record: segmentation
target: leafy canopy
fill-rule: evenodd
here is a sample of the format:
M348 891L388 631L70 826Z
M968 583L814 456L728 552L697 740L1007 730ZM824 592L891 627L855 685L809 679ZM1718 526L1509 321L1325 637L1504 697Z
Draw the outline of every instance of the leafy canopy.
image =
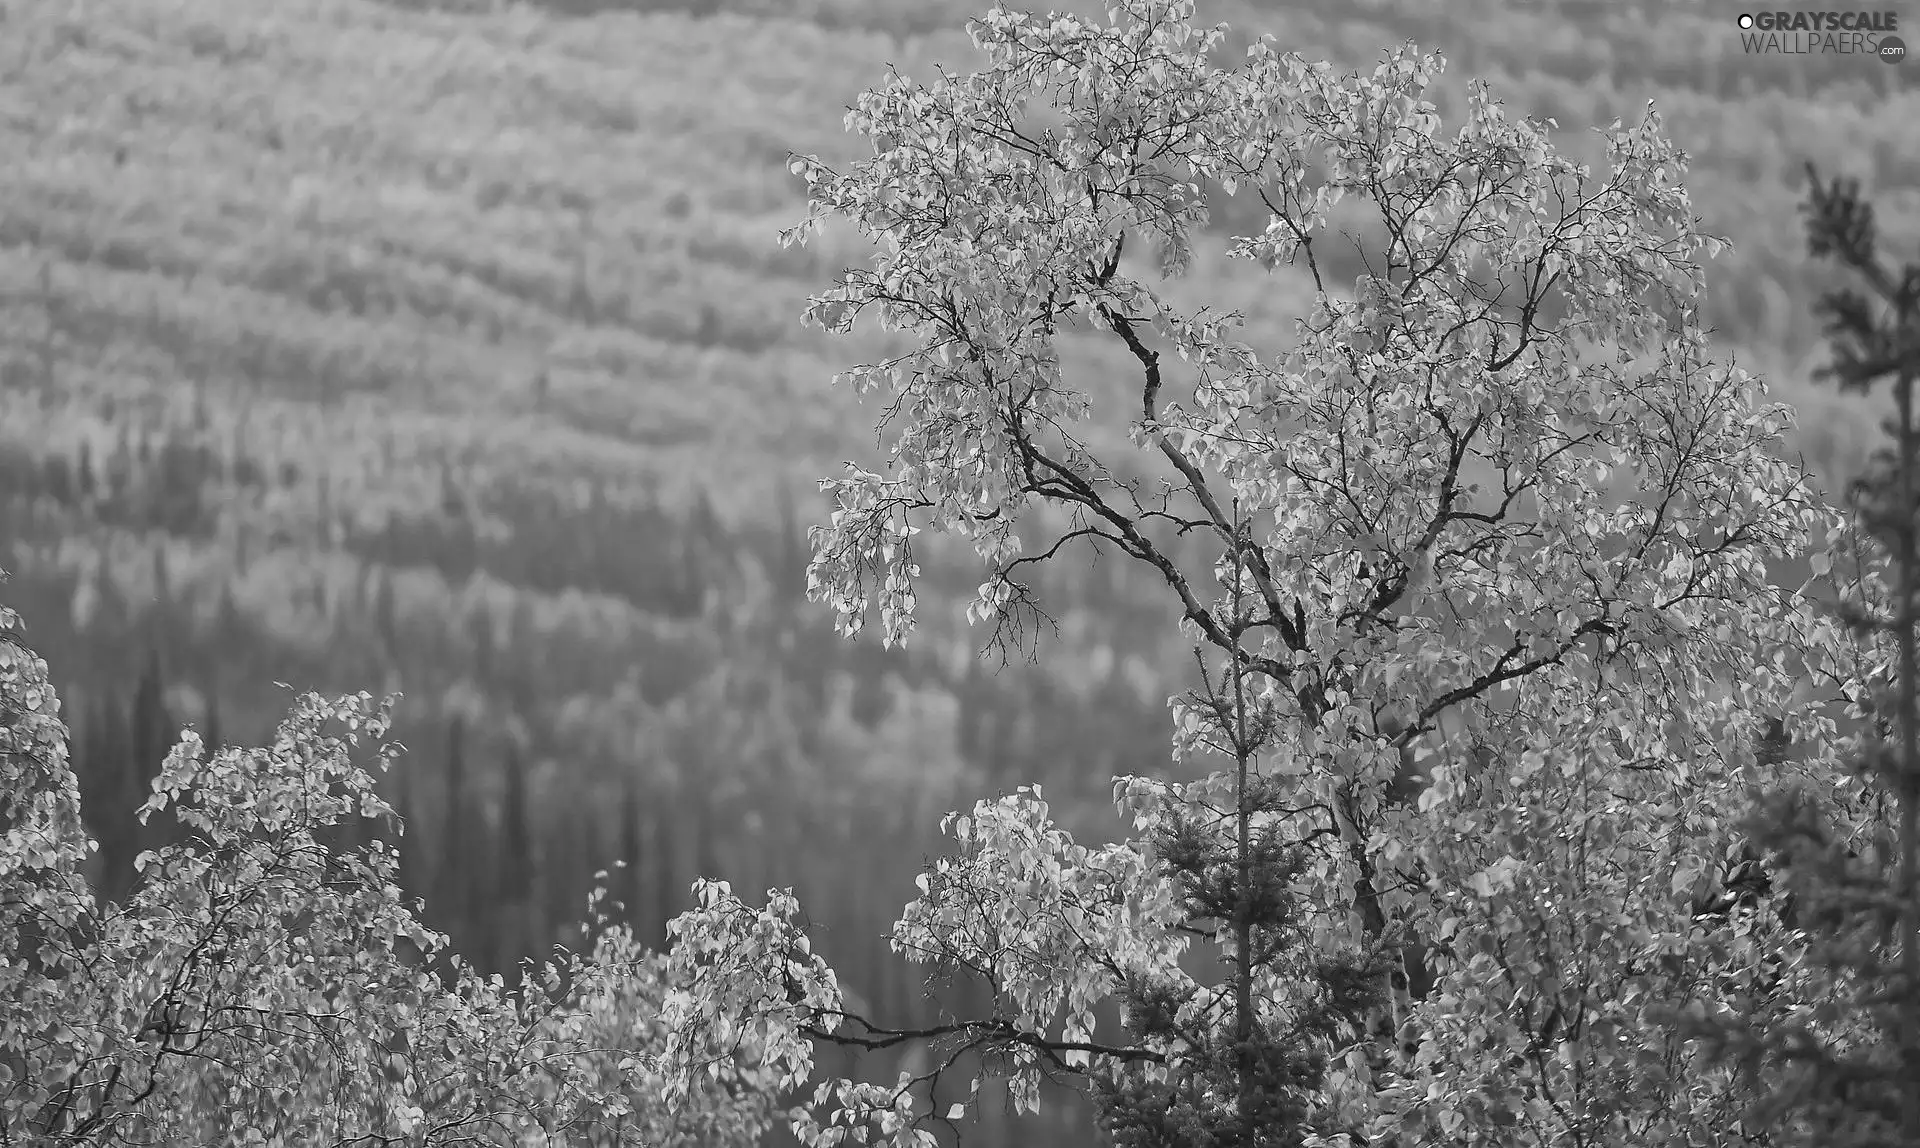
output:
M1463 124L1445 135L1426 93L1442 62L1406 47L1360 78L1257 44L1232 68L1186 2L1127 0L1098 22L995 10L972 26L983 69L921 85L895 75L848 116L875 153L843 172L797 158L812 206L790 242L842 217L876 241L877 257L811 302L809 319L839 333L870 313L917 344L901 359L852 369L851 383L888 400L891 464L829 480L833 517L815 532L809 587L852 635L876 607L887 643L910 637L915 607L914 537L928 530L969 539L988 571L969 616L1002 629L1037 609L1022 571L1075 547L1102 549L1155 570L1201 661L1203 687L1174 704L1174 757L1233 762L1193 783L1118 778L1114 798L1132 833L1097 849L1072 840L1029 789L948 818L953 844L895 926L896 952L992 988L990 1012L910 1031L857 1015L808 941L790 890L754 906L706 881L662 958L614 928L516 993L461 968L445 981L428 970L442 943L402 903L387 845L331 854L315 833L346 815L390 817L354 754L383 746L387 713L367 698L301 702L269 747L205 756L191 735L170 758L144 817L172 809L194 838L150 856L126 906L97 904L79 869L89 849L45 666L0 641L0 994L22 1003L0 1036L0 1115L10 1136L198 1143L300 1139L746 1138L766 1123L775 1091L804 1090L788 1119L805 1144L930 1141L932 1123L963 1118L992 1073L1030 1110L1047 1075L1088 1087L1114 1137L1130 1145L1746 1143L1740 1077L1657 1022L1681 1009L1739 1007L1768 942L1728 941L1691 913L1726 851L1758 714L1784 715L1815 750L1777 768L1823 782L1830 805L1847 802L1832 716L1790 708L1835 690L1856 698L1863 670L1782 565L1845 540L1844 524L1778 456L1786 415L1743 370L1711 361L1698 320L1706 237L1690 215L1683 160L1654 116L1607 130L1604 173L1577 166L1474 83ZM1229 253L1312 278L1316 302L1284 349L1248 345L1238 314L1177 306L1149 279L1180 274L1215 191L1260 196L1272 221ZM888 1085L814 1076L816 1044L942 1046L934 1068ZM1109 339L1132 373L1076 390L1063 357L1075 329ZM1370 269L1350 286L1325 281L1323 255L1350 224ZM972 1077L964 1102L922 1104L950 1069ZM1100 421L1126 422L1131 450L1095 449ZM1227 973L1203 978L1183 958L1206 945ZM1218 561L1196 571L1180 540L1202 539Z
M876 610L886 643L910 637L916 605L915 537L929 531L969 539L988 571L968 616L1002 630L1036 609L1023 569L1084 546L1157 570L1184 633L1247 692L1239 710L1273 726L1246 778L1222 772L1190 785L1121 778L1115 794L1136 835L1093 851L1053 827L1035 793L985 803L950 823L957 850L900 918L895 949L988 980L997 1011L925 1039L1000 1033L993 1063L1030 1107L1042 1068L1151 1062L1177 1075L1184 1052L1100 1039L1088 1026L1099 1002L1140 1002L1127 984L1176 982L1193 920L1175 906L1164 822L1219 808L1217 836L1257 819L1307 850L1286 888L1316 912L1309 933L1325 951L1400 945L1404 992L1365 1036L1316 1035L1332 1066L1298 1135L1316 1121L1380 1143L1721 1143L1739 1139L1731 1077L1653 1021L1656 1011L1735 992L1691 905L1715 880L1752 759L1754 723L1854 681L1855 665L1788 565L1839 541L1844 525L1781 451L1788 415L1747 372L1712 359L1699 321L1703 259L1721 247L1691 216L1684 159L1654 114L1603 131L1606 165L1595 172L1559 154L1541 123L1510 118L1482 82L1470 84L1463 123L1446 133L1427 94L1443 62L1404 47L1367 76L1343 76L1260 41L1232 68L1217 62L1223 30L1195 27L1191 2L1128 0L1099 21L994 10L971 26L981 69L921 83L896 75L858 100L846 121L874 150L844 170L796 157L811 209L788 243L842 218L874 240L876 256L810 302L808 320L842 334L864 316L912 337L912 350L844 377L885 402L890 462L825 481L835 509L815 535L809 587L853 636ZM846 1020L825 972L790 960L802 938L783 895L758 912L713 887L707 909L679 923L681 944L727 952L728 980L669 1007L681 1055L769 1055L796 1079L812 1071L801 1035L846 1040ZM1241 341L1242 315L1176 306L1152 279L1184 272L1214 193L1258 195L1272 218L1228 253L1313 279L1316 302L1284 349ZM906 1077L894 1088L828 1080L793 1118L809 1143L923 1133ZM1132 375L1070 385L1072 330L1111 339ZM1786 768L1834 782L1832 713L1794 710L1792 729L1823 748ZM1191 699L1175 704L1174 755L1218 750L1219 717ZM1327 249L1356 242L1369 270L1350 285L1324 280ZM1183 561L1180 540L1197 537L1219 556L1209 579ZM1125 421L1132 450L1098 448L1101 421ZM1278 981L1261 983L1266 1015L1300 1004Z
M140 878L123 905L95 899L82 870L89 852L64 730L44 663L21 643L17 617L0 609L0 1000L0 1144L110 1144L523 1144L577 1136L604 1143L749 1144L770 1121L770 1082L728 1065L671 1112L659 1103L667 1082L649 1067L663 1040L659 1006L673 987L666 963L593 908L599 929L584 954L562 953L515 991L457 961L442 975L446 937L421 926L397 883L397 849L381 839L342 853L324 844L325 830L354 815L396 824L366 765L390 765L389 710L368 697L301 697L268 746L207 753L192 730L170 754L139 817L173 813L188 840L139 857Z

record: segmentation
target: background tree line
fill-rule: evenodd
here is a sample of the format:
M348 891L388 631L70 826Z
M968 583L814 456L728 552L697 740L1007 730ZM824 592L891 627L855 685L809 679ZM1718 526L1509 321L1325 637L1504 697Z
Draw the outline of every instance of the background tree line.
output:
M1048 571L1041 587L1060 612L1045 668L979 666L953 617L976 576L935 546L927 551L929 618L911 656L840 642L802 601L803 530L822 504L796 484L869 449L861 420L824 383L848 355L790 322L804 292L865 252L839 235L808 251L774 249L767 238L800 207L787 150L847 154L838 108L888 58L922 74L963 42L952 5L689 6L597 11L346 3L283 12L206 0L188 10L100 4L90 18L10 5L11 89L57 137L8 121L21 161L0 174L0 567L63 691L106 888L125 880L142 835L124 812L152 779L168 729L190 721L216 740L256 742L287 707L279 681L325 689L403 688L397 731L411 751L386 792L410 813L405 884L477 962L502 970L572 928L592 873L627 855L616 890L644 937L682 906L693 874L795 881L848 982L899 1016L922 1015L916 982L873 952L942 811L1017 783L1042 782L1066 821L1105 826L1110 774L1164 768L1166 673L1185 659L1135 571L1118 562ZM1412 4L1219 6L1201 10L1360 66L1406 35L1448 50L1455 75L1489 75L1513 109L1558 117L1570 151L1582 155L1583 128L1634 115L1655 95L1695 160L1695 203L1738 246L1717 265L1706 311L1724 349L1762 368L1803 410L1796 444L1835 482L1858 464L1870 419L1795 377L1819 343L1792 215L1800 155L1847 162L1884 187L1882 221L1897 236L1912 216L1910 132L1898 70L1847 60L1739 58L1730 21L1648 5L1472 6L1441 19ZM1218 233L1257 221L1244 197L1227 199L1200 245L1206 284L1282 341L1302 284L1237 280L1217 257ZM1328 277L1352 280L1358 256L1334 247ZM1071 338L1092 381L1114 366Z

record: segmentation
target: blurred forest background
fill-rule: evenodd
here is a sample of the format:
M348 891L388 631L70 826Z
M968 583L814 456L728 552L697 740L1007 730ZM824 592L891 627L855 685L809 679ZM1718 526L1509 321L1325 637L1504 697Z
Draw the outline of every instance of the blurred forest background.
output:
M611 886L641 936L659 938L699 873L754 891L791 883L822 929L818 945L856 993L886 1018L932 1019L912 970L887 956L883 940L946 811L1022 783L1041 783L1063 822L1094 838L1111 833L1110 776L1167 769L1165 702L1191 666L1150 578L1112 562L1059 564L1038 588L1058 627L1041 632L1039 661L986 654L958 616L980 575L967 555L929 548L922 630L906 653L840 640L804 597L805 527L826 514L812 480L875 454L874 415L829 385L835 371L888 353L884 334L834 341L797 325L806 295L867 253L849 233L783 252L773 236L803 214L789 150L846 160L862 147L839 128L844 106L893 64L910 76L975 65L962 27L977 5L946 0L559 0L510 6L477 0L0 0L0 569L63 693L104 892L125 891L135 855L164 833L131 817L183 722L217 743L265 738L297 689L403 691L399 732L410 751L387 790L407 818L404 880L472 962L502 972L576 933L593 873L626 857ZM1695 208L1735 249L1712 267L1709 318L1724 348L1802 412L1797 447L1834 489L1877 437L1874 413L1808 381L1820 353L1798 216L1805 160L1864 179L1897 250L1920 233L1920 70L1857 56L1743 57L1731 2L1461 0L1202 0L1201 15L1292 48L1355 69L1408 37L1450 59L1440 110L1454 115L1465 77L1486 77L1513 112L1555 118L1565 149L1596 158L1588 129L1657 105L1692 160ZM1255 341L1280 348L1310 299L1300 279L1225 264L1214 237L1174 297L1242 308ZM1068 361L1090 382L1125 369L1114 348L1069 335ZM1217 230L1257 230L1264 218L1242 199L1220 203ZM1064 1132L1028 1127L1019 1136L1064 1144Z

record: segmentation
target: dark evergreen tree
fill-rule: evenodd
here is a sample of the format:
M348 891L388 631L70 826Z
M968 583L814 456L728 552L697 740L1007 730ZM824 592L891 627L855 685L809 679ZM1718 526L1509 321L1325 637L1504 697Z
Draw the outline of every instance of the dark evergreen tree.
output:
M542 687L542 680L535 670L533 664L535 648L545 644L537 630L531 594L517 591L513 597L508 619L506 648L510 654L502 668L502 687L515 713L533 713Z
M223 581L216 609L214 624L211 637L214 644L225 650L243 645L250 636L234 595L232 583Z
M484 686L491 686L495 680L496 631L492 609L489 603L482 601L474 616L472 628L475 655L474 660L474 672L477 680Z
M578 812L569 802L550 813L542 828L540 883L542 904L549 908L556 924L540 937L540 949L544 949L557 941L573 948L578 948L579 937L570 924L581 919L583 888L577 883L584 864L578 860L581 851Z
M642 853L644 846L640 833L641 808L635 779L630 774L624 783L619 818L620 859L626 863L621 878L613 888L614 896L624 904L623 919L639 933L643 920L643 871L648 868Z
M675 822L673 818L660 818L655 825L655 845L653 863L654 896L658 914L663 922L670 920L687 907L687 890L689 882L683 879L683 872L678 855L678 841L673 828ZM662 940L665 936L663 928L657 935Z
M534 903L539 886L532 839L524 763L517 745L510 740L505 749L500 839L496 855L496 893L501 911L498 934L503 971L516 976L521 960L544 949L544 916Z
M1181 1049L1187 1070L1156 1079L1136 1060L1122 1060L1092 1078L1100 1124L1118 1148L1296 1148L1310 1132L1329 1136L1345 1130L1313 1118L1314 1102L1326 1076L1328 1050L1363 1026L1378 1026L1391 991L1382 932L1376 927L1374 952L1315 950L1309 927L1312 908L1297 892L1296 879L1311 861L1285 787L1259 775L1257 760L1273 747L1279 722L1271 709L1250 694L1237 657L1220 680L1204 677L1203 688L1189 697L1215 751L1232 758L1234 782L1231 806L1203 799L1176 804L1155 828L1157 850L1177 888L1189 923L1220 922L1226 975L1217 987L1133 978L1123 997L1124 1024L1140 1046ZM1263 1010L1257 979L1277 971L1293 982L1288 1010ZM1235 639L1246 627L1238 611L1232 622ZM1234 584L1245 582L1237 548Z
M689 787L684 813L689 824L694 876L715 879L726 879L727 875L722 870L714 824L715 802L711 784L700 784ZM696 768L694 776L708 776L705 771Z
M165 541L160 541L155 544L151 554L151 576L154 584L156 608L151 612L159 627L163 628L171 611L172 599L172 582Z
M776 505L778 510L776 546L770 575L777 599L783 606L794 607L805 601L807 568L810 562L811 550L806 530L799 522L790 486L783 482L777 489Z
M179 730L164 702L164 674L158 650L150 646L141 674L136 683L129 718L130 768L141 802L151 791L151 782L159 775L166 757L178 739ZM136 831L136 851L155 849L180 838L179 826L170 811L151 818Z
M1749 972L1749 1007L1738 1016L1675 1017L1677 1025L1745 1073L1752 1090L1749 1126L1767 1129L1773 1143L1838 1148L1920 1148L1920 786L1920 439L1913 384L1920 371L1920 263L1892 270L1878 256L1873 211L1854 180L1827 182L1809 165L1808 232L1812 256L1836 262L1870 290L1871 298L1850 287L1827 292L1816 305L1834 356L1821 375L1848 391L1865 391L1884 378L1893 382L1894 414L1885 425L1893 444L1877 452L1848 493L1857 524L1887 561L1884 586L1865 563L1838 610L1872 647L1894 646L1892 671L1871 695L1850 699L1869 726L1856 764L1873 797L1848 810L1802 786L1761 793L1748 823L1749 853L1729 872L1726 914L1782 885L1790 898L1793 940ZM1801 990L1783 999L1772 991L1789 963ZM1781 753L1785 728L1762 738L1762 754ZM1791 1006L1810 995L1821 1002L1810 1015ZM1755 864L1755 853L1774 859L1774 874ZM1758 926L1748 918L1741 931L1751 936Z
M464 944L461 951L486 973L505 972L509 963L503 943L506 921L498 885L499 834L491 810L476 797L469 800L470 819L465 834L468 864L464 877L466 912L464 919Z
M502 839L499 854L499 891L504 899L518 900L528 897L534 887L535 863L527 802L525 767L519 749L510 741L506 748L503 769Z
M91 616L83 628L102 635L130 637L127 632L130 628L130 613L106 559L102 558L94 563L91 570L86 576L90 584L93 604Z
M76 498L75 484L71 467L65 455L55 453L47 455L43 461L44 476L43 481L45 491L63 507L73 506Z
M90 443L84 439L78 444L76 464L76 484L78 496L86 502L90 502L98 496L98 483L94 468Z
M391 659L397 649L397 624L392 571L383 569L379 575L379 584L374 596L373 617L376 631L380 637L386 656Z
M203 435L211 429L211 405L209 401L205 377L194 379L192 386L192 395L191 416L193 429Z
M473 857L468 846L472 829L468 804L464 719L456 714L448 725L439 874L430 908L436 910L437 918L449 923L449 933L468 924L473 907L471 897Z
M580 856L583 862L582 870L576 875L572 900L575 906L582 904L581 897L602 880L611 885L612 873L607 871L612 859L609 854L603 822L603 816L596 811L583 817L580 822ZM597 877L601 872L607 872L607 878Z
M96 826L101 849L102 895L118 901L131 889L134 874L133 861L138 851L138 824L134 814L145 798L144 777L130 748L126 712L110 689L102 689L95 695L89 708L86 770L97 778L100 808Z
M163 694L164 678L159 651L150 646L140 674L136 681L132 704L130 732L134 751L139 757L143 766L155 774L176 737L170 717L166 711Z
M107 477L108 495L117 514L125 510L125 501L132 478L132 453L128 429L122 425L115 449L107 460Z
M115 812L121 796L115 772L105 768L98 708L97 703L79 707L80 717L69 719L71 723L70 758L80 793L83 822L101 848L93 860L92 876L96 886L105 892L104 874L114 870L120 845L113 838L127 834L119 823L123 819L131 822L131 811ZM70 707L77 700L87 696L70 685L60 692Z

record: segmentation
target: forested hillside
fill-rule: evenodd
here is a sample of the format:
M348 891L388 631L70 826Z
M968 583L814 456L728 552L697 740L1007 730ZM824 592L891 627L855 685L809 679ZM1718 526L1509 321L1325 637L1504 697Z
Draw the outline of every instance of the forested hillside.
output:
M872 411L829 384L838 369L889 352L883 335L832 344L796 322L807 295L867 252L849 235L786 251L773 240L803 209L788 153L852 154L837 113L890 64L912 74L964 56L967 5L935 0L485 3L480 0L0 0L0 389L0 566L64 697L105 889L124 888L144 839L130 813L182 721L231 740L260 738L296 688L402 690L399 732L411 751L391 796L408 817L407 882L464 952L498 970L570 934L592 874L622 856L635 863L616 883L643 937L681 910L694 874L725 876L744 889L791 882L830 928L822 945L856 990L909 1017L917 989L877 949L940 814L988 792L1039 782L1069 815L1106 810L1111 774L1165 768L1166 697L1187 666L1135 571L1111 563L1048 575L1044 667L980 656L957 611L979 577L959 556L928 552L939 599L911 656L842 641L805 597L806 527L826 513L810 481L873 453ZM1712 270L1708 323L1803 414L1798 443L1829 481L1852 471L1871 417L1805 381L1818 341L1796 203L1806 160L1866 179L1892 243L1920 236L1920 73L1856 58L1742 57L1731 15L1716 5L1220 1L1201 13L1352 68L1406 37L1448 54L1452 84L1483 76L1513 109L1555 118L1565 138L1656 103L1692 159L1695 210L1734 246ZM1279 344L1311 298L1302 278L1227 266L1216 245L1200 251L1194 289L1246 311L1255 338ZM1087 342L1069 373L1098 388L1121 352ZM1242 196L1215 211L1216 231L1258 229L1261 215ZM1335 251L1328 273L1350 283L1362 261Z

